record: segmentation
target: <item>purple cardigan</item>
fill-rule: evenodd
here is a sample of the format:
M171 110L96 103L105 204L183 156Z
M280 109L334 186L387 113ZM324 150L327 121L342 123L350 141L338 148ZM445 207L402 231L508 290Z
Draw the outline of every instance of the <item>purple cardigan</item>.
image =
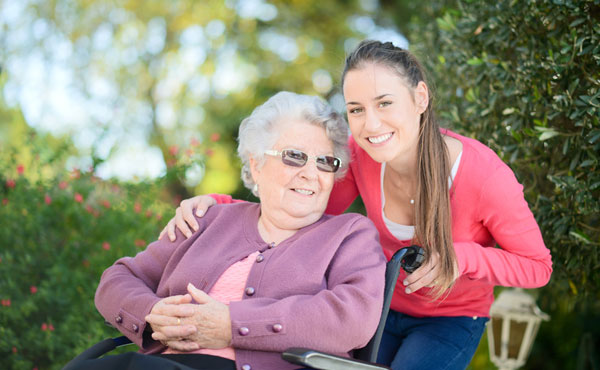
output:
M139 346L142 353L158 353L166 349L161 343L152 339L144 318L161 298L187 293L186 286L190 282L207 293L220 276L229 266L258 250L261 254L252 267L246 283L247 292L241 301L231 302L232 340L238 369L247 364L254 369L291 369L296 367L280 359L280 352L290 347L307 347L345 356L353 349L364 346L375 332L382 308L385 262L377 231L370 220L358 214L325 215L318 221L301 230L272 249L260 236L257 227L260 204L244 203L212 206L203 218L197 218L200 228L187 240L179 233L176 242L170 242L167 237L154 242L134 257L122 257L103 273L95 298L96 305L103 317Z

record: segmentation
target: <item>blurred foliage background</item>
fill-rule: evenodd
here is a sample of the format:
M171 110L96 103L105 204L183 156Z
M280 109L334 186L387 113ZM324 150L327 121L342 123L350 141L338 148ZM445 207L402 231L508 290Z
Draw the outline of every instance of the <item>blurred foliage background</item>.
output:
M293 0L158 1L116 0L32 0L0 2L0 369L60 368L74 355L100 339L113 335L93 306L93 295L101 272L120 256L133 254L156 237L182 197L209 192L230 193L240 199L252 199L239 180L239 164L235 156L237 125L253 108L281 89L323 96L338 110L344 110L339 81L345 54L364 37L390 40L415 52L428 68L441 124L490 145L515 171L553 255L554 271L550 285L532 292L552 321L542 324L526 369L597 369L600 340L600 282L598 248L600 241L600 174L597 161L600 153L600 0L449 1L369 0L333 1ZM485 336L469 368L491 369Z

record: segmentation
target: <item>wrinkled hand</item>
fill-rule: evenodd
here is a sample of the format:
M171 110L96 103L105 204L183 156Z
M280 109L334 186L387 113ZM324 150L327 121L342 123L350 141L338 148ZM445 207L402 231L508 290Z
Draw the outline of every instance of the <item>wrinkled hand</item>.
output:
M176 210L175 216L166 225L159 235L160 240L166 233L168 236L170 241L172 242L176 240L175 228L177 227L183 234L187 239L194 233L190 230L190 226L194 231L198 230L199 226L194 216L193 210L196 209L196 216L201 217L206 213L207 209L217 202L211 197L207 195L202 195L181 201L180 205Z
M439 261L439 253L432 253L429 261L410 274L404 279L403 283L405 287L405 292L408 294L415 292L424 287L434 287L436 284L436 280L439 276L440 272ZM454 280L458 279L458 267L455 265L454 272Z
M181 327L193 327L194 329L189 335L179 337L172 335L167 335L166 329L152 334L153 339L158 340L169 347L181 351L191 351L203 348L225 348L231 344L231 321L228 306L212 298L202 291L189 284L188 289L189 294L185 294L193 299L198 303L184 303L180 305L183 308L188 308L194 313L180 318ZM167 334L179 333L181 332L172 331Z
M165 345L170 346L169 343L182 341L183 339L188 337L196 332L196 327L192 325L188 325L184 324L183 320L190 317L194 314L194 310L189 305L192 301L192 297L188 294L183 295L172 296L162 299L157 303L153 307L150 314L144 318L150 325L153 331L152 337L156 340L160 340Z

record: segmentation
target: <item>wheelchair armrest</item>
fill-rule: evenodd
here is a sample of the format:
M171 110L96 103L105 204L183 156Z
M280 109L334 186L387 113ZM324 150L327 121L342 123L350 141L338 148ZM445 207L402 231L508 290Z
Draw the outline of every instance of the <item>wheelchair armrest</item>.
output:
M374 364L359 360L329 354L313 350L302 348L291 348L283 352L281 357L288 362L302 366L306 366L314 369L333 370L372 370L391 369L382 365Z

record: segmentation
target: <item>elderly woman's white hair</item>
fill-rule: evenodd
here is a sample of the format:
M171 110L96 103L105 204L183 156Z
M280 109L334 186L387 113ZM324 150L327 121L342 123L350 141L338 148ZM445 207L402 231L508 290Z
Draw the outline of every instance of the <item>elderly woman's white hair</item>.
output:
M331 106L318 97L298 94L284 91L274 95L263 104L254 109L250 116L244 119L239 127L238 146L238 154L242 162L241 176L245 186L255 193L253 189L255 184L250 171L249 157L253 157L261 166L264 162L264 152L272 148L277 141L280 132L279 128L291 123L295 119L302 119L317 126L324 128L327 136L333 144L334 155L342 160L342 166L335 174L336 179L341 178L346 171L349 161L349 156L347 146L348 134L348 127L343 117L332 109Z

